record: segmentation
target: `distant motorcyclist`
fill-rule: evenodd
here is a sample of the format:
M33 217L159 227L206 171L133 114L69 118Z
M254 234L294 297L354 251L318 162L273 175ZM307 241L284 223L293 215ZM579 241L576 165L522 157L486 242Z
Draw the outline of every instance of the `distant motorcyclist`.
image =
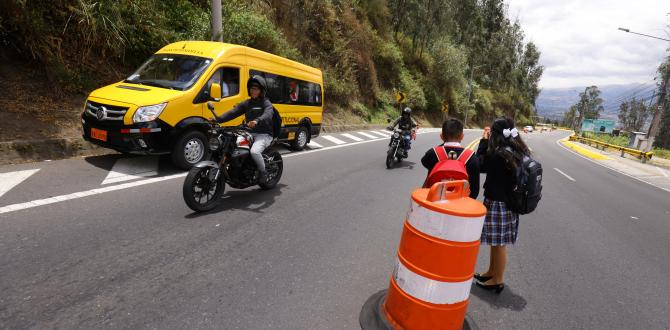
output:
M267 179L265 164L261 153L272 144L273 138L272 136L273 132L272 120L273 114L273 105L266 96L267 87L265 79L258 74L248 79L247 88L250 99L240 103L231 110L216 118L218 122L227 122L244 114L247 126L252 129L252 136L254 141L250 151L251 156L254 161L259 172L259 183L265 183Z
M406 156L409 149L411 149L411 140L414 135L415 137L416 128L418 128L418 125L411 116L411 110L409 107L405 107L402 111L401 116L390 126L386 128L392 131L397 125L401 131L402 129L402 134L404 141L404 150Z

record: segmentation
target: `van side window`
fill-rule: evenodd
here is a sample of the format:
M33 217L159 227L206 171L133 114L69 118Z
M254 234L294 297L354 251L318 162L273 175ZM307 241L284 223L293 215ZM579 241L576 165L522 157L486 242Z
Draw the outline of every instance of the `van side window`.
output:
M250 76L259 75L265 78L268 87L267 96L273 104L287 104L296 105L319 106L322 104L321 99L321 86L318 84L288 77L254 70L250 70Z
M208 93L212 83L216 82L221 85L222 94L222 98L238 95L239 93L239 69L226 67L219 69L214 73L205 86L205 92Z

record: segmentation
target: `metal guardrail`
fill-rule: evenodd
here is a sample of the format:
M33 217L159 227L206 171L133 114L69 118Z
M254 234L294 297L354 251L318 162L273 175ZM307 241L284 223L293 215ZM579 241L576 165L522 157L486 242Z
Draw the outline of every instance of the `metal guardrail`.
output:
M575 135L571 135L569 138L570 141L578 141L584 143L588 145L595 144L596 148L601 147L603 151L608 148L617 150L621 152L621 157L623 157L627 154L634 156L642 161L642 163L646 163L646 161L651 159L653 155L653 152L645 152L635 149L624 147L619 146L592 139L582 137Z

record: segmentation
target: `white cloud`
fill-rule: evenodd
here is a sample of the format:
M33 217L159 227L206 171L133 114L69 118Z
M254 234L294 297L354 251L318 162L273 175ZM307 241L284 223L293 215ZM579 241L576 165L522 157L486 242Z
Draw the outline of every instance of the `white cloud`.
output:
M546 68L540 85L544 88L556 88L636 83L652 83L658 66L667 55L670 42L649 38L619 31L618 27L628 28L632 31L670 39L670 31L666 28L670 22L670 1L660 0L624 1L620 0L508 0L510 17L519 19L528 41L533 41L542 52L541 63Z

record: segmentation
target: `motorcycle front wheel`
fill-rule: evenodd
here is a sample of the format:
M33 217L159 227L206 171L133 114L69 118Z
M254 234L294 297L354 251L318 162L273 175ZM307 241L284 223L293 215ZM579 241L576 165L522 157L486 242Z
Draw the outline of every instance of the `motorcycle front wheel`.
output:
M394 163L394 155L395 153L393 149L389 149L387 153L386 161L386 165L387 169L391 169L393 167Z
M214 209L220 201L221 197L225 190L225 183L222 174L215 181L214 178L218 169L210 167L194 167L189 170L183 185L183 198L189 208L197 212L205 212Z

